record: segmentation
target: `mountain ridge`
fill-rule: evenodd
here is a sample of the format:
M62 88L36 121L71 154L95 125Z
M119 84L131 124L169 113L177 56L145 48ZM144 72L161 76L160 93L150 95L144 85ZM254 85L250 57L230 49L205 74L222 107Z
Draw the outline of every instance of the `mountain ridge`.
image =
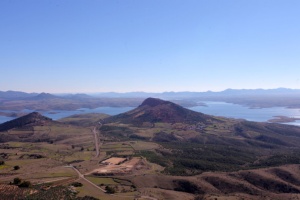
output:
M64 96L70 97L75 96L86 95L89 97L109 97L113 98L130 97L147 97L151 96L156 97L167 97L178 96L199 97L207 95L233 95L231 94L238 95L272 95L277 94L275 95L282 94L300 94L300 89L283 88L265 89L258 88L256 89L233 89L229 88L221 91L210 91L210 90L202 92L184 91L180 91L176 92L172 91L168 92L126 92L123 93L119 92L110 92L88 93L78 93L72 94L64 93L58 94L53 94L45 92L37 93L28 93L20 91L0 91L0 98L17 97L22 97L20 98L31 96L37 96L41 94L50 94L57 97Z

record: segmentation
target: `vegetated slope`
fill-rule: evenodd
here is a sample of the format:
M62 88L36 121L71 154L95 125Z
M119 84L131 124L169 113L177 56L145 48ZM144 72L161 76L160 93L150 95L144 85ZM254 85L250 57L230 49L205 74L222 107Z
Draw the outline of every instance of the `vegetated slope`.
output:
M73 126L69 124L65 124L57 121L52 120L36 112L34 112L25 116L0 124L1 131L0 132L0 143L11 142L9 141L22 142L46 142L51 144L56 143L88 147L88 145L93 144L94 138L89 128L82 127L78 126Z
M47 117L43 116L37 112L33 112L29 114L13 120L0 124L0 131L6 131L15 128L20 128L26 126L43 125L46 123L52 122L52 119L51 119Z
M142 104L135 109L131 110L131 111L114 116L105 119L105 122L110 123L108 122L113 122L128 123L137 125L141 125L145 122L155 123L159 122L168 123L182 123L193 124L199 122L199 121L207 123L211 123L211 121L216 121L216 119L208 115L207 115L187 109L183 107L169 101L166 101L154 98L147 98Z
M134 184L144 188L157 188L167 190L165 191L172 190L195 194L203 199L272 199L292 199L298 196L299 198L300 190L299 176L300 170L299 165L288 165L284 166L264 169L248 170L227 173L213 172L206 172L200 175L187 177L177 176L170 176L154 175L154 174L143 176L136 176L131 179ZM216 195L216 198L212 198L212 194Z

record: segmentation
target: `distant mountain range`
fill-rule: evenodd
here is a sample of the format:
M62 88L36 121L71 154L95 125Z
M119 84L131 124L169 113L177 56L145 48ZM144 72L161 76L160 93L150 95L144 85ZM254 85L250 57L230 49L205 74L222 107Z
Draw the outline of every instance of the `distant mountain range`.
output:
M91 96L102 97L110 97L114 98L125 97L142 97L146 98L152 96L150 97L163 98L186 98L207 97L214 97L232 95L300 95L300 89L276 88L278 89L228 89L223 91L217 92L210 91L204 92L192 92L188 91L180 92L169 92L157 93L137 92L117 93L113 92L103 93L98 93L90 94Z
M0 91L0 99L20 99L30 97L36 96L39 94L37 93L28 93L17 91Z
M238 104L254 108L271 107L279 107L300 108L300 89L276 88L278 89L229 89L219 92L214 92L210 91L204 92L172 92L154 93L140 92L118 93L111 92L105 93L83 94L69 94L29 93L14 91L0 91L0 110L21 110L25 109L38 110L73 110L81 108L93 108L105 106L112 107L136 107L145 99L149 97L158 98L166 100L171 100L175 103L187 107L202 105L204 101L217 101Z
M86 94L82 93L72 94L64 93L66 94L60 94L38 93L29 93L18 91L0 91L0 99L22 99L30 97L45 98L61 97L66 98L90 98L94 97L119 98L145 98L149 97L166 98L185 98L208 97L230 96L235 95L267 95L300 95L300 89L276 88L278 89L228 89L223 91L217 92L210 91L204 92L191 92L187 91L183 92L165 92L159 93L137 92L132 92L120 93L114 92L94 93Z

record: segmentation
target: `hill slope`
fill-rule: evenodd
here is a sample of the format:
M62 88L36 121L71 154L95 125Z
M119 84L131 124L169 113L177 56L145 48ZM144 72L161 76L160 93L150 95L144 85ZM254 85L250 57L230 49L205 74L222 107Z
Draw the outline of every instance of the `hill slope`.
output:
M0 131L6 131L15 128L20 128L25 126L42 125L46 123L46 122L50 122L53 120L49 118L44 116L43 116L37 112L33 112L29 114L13 120L0 124Z
M193 124L200 121L205 123L209 123L216 120L216 119L208 115L190 110L169 101L165 101L160 99L152 98L147 98L142 104L135 109L118 115L107 118L104 122L108 122L133 123L131 124L139 125L145 122L155 123L159 122L166 123L182 123Z

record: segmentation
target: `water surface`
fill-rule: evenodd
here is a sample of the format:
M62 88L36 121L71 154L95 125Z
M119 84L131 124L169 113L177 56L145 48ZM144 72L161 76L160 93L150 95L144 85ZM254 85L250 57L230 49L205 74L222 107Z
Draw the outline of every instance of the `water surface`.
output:
M300 109L291 109L282 107L262 108L251 108L244 106L230 103L220 102L215 102L208 101L204 102L206 106L199 106L187 108L189 109L207 114L216 116L220 116L239 119L245 119L251 121L262 122L266 122L276 116L284 116L289 117L300 118ZM76 114L97 113L103 113L111 115L115 115L134 109L134 107L99 107L94 109L84 108L79 109L72 111L65 111L59 110L45 111L39 112L43 115L56 120ZM0 123L10 120L15 118L0 116ZM286 123L284 124L296 125L300 126L300 120L293 122ZM24 110L20 112L27 112L25 113L33 112L33 110ZM3 112L15 112L13 111L0 111Z
M72 115L79 114L98 113L102 113L110 115L116 115L134 109L134 107L100 107L92 109L86 108L82 108L72 111L59 110L43 111L37 111L40 113L45 116L50 118L54 120L56 120L67 117ZM12 117L0 116L0 123L1 123L14 119L14 117ZM34 112L34 110L30 110L26 109L19 112L26 113ZM17 112L15 111L4 111L4 110L0 112L8 112L6 113Z
M293 109L281 107L263 108L251 108L244 106L236 104L221 102L217 102L205 101L207 102L203 102L207 106L200 106L192 107L189 109L199 112L216 116L220 116L239 119L245 119L251 121L262 122L266 122L271 119L272 119L276 116L284 116L289 117L300 118L300 109ZM286 123L287 124L300 125L300 120L296 120L298 121Z

